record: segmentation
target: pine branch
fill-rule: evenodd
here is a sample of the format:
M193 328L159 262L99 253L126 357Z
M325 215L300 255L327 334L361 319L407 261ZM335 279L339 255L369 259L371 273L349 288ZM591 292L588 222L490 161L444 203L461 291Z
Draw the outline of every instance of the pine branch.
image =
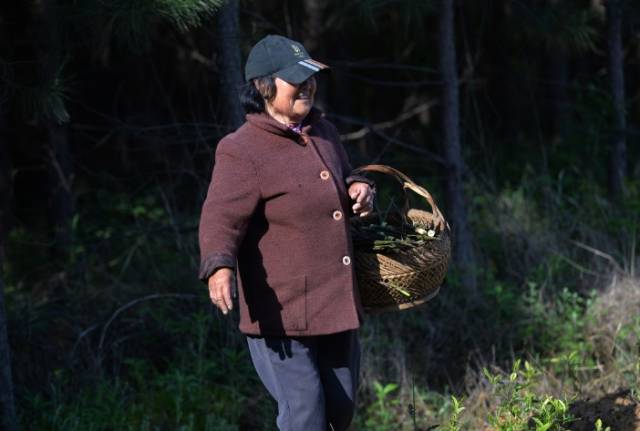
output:
M100 40L109 40L113 37L133 49L148 49L156 24L160 21L166 21L181 32L186 32L202 25L215 14L224 3L224 0L114 0L110 1L98 0L79 2L75 15L79 21L89 21L96 20L100 23L98 29L104 33L100 36Z

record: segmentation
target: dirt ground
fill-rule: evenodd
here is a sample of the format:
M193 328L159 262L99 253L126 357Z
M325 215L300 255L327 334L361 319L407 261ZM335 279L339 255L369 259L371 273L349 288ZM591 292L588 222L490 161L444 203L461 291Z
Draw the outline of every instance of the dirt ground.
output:
M611 394L598 399L587 399L575 402L572 406L571 411L575 417L581 418L571 426L571 430L576 431L595 431L595 420L600 418L604 425L603 429L610 427L611 431L640 431L640 403L632 397L630 391L626 390Z

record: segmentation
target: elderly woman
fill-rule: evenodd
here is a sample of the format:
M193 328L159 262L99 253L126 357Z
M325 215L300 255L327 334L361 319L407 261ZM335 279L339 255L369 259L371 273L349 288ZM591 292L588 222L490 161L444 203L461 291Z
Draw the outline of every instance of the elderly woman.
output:
M315 73L328 67L312 59L301 44L281 36L271 35L259 41L250 52L245 69L246 86L241 97L247 113L246 121L239 129L223 138L217 146L211 183L202 210L199 235L201 251L200 279L208 284L211 301L225 314L233 309L232 286L237 277L240 319L239 330L246 335L252 361L261 380L278 404L277 424L280 430L295 431L345 430L352 420L358 379L360 355L357 333L363 315L356 283L349 218L367 215L372 209L375 185L365 177L350 174L352 169L336 129L313 104L316 90Z

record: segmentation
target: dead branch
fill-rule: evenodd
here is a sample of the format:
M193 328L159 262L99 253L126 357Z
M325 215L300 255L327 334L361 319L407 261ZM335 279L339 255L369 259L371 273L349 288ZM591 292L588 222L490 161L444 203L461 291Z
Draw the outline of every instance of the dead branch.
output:
M407 120L428 110L439 103L435 100L431 100L417 106L408 111L400 113L395 119L374 124L368 125L356 131L350 133L344 134L340 136L342 141L356 140L364 138L369 133L386 129L393 127Z
M625 273L625 272L616 261L612 256L602 251L590 246L576 240L572 240L571 242L584 249L591 252L597 256L601 257L608 261L612 264L613 268L620 273Z
M107 331L109 327L113 322L121 313L134 306L142 302L154 299L167 298L185 298L190 299L199 298L199 296L194 294L151 294L134 300L124 305L115 311L103 328L98 346L98 350L101 351L103 346Z

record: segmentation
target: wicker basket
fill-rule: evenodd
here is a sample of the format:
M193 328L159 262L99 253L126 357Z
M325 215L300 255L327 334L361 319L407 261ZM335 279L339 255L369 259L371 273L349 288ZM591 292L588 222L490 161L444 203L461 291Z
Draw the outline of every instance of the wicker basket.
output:
M405 195L405 207L402 216L408 224L419 223L428 226L436 231L434 239L419 246L403 250L376 251L355 250L355 266L361 299L364 309L369 313L403 310L425 303L437 294L445 277L451 253L450 228L429 192L415 183L404 174L389 166L383 165L366 165L356 169L354 173L371 172L379 172L393 176L402 184ZM433 212L410 208L407 188L426 199Z

